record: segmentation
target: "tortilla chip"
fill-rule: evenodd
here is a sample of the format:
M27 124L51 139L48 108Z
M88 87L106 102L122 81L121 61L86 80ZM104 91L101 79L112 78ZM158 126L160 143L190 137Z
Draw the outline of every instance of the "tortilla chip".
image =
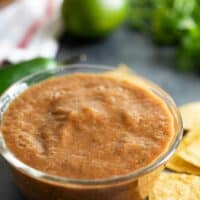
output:
M178 156L176 155L174 155L169 161L166 166L168 169L178 172L183 172L191 174L200 175L200 168L197 167L185 161Z
M200 140L198 140L193 142L189 145L183 150L178 153L179 156L186 161L200 168Z
M186 136L184 136L175 153L174 156L177 155L178 155L178 153L186 148L186 146L190 145L194 140L196 140L197 137L199 137L200 126L198 129L198 127L193 130L188 132Z
M188 146L193 143L193 142L198 140L199 142L200 138L200 126L194 126L191 131L188 132L187 135L184 136L175 154L179 155L179 152L184 151L187 147Z
M200 124L200 102L192 102L194 103L187 104L180 107L180 111L183 121L183 128L187 130L191 130L193 128L194 124Z
M133 74L133 72L128 66L124 65L120 64L122 65L120 65L116 68L110 71L103 73L106 75L113 76L111 77L123 78L127 78L127 76L132 76Z
M176 153L179 157L195 166L200 168L200 126L198 127L194 127L183 140L183 141L180 146L180 147Z
M196 152L195 154L195 149L193 149L194 153L190 153L191 149L190 150L188 154L188 147L190 147L194 142L194 141L198 143L198 145L200 145L199 140L200 142L200 127L195 127L193 130L189 131L185 137L183 139L177 150L170 160L169 160L167 164L167 168L179 172L184 172L200 175L200 169L197 164L196 162L192 162L196 157L198 158L198 156L197 155L195 158ZM192 155L191 158L192 156L191 160L189 156L191 154ZM196 163L196 166L195 164Z
M200 176L182 174L170 173L163 172L157 180L153 189L149 196L149 200L199 200L200 198Z

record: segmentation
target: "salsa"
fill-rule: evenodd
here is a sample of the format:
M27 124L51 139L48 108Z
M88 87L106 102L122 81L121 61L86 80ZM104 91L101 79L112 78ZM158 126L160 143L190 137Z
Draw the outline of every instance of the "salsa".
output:
M1 128L7 145L17 158L32 167L47 173L54 175L71 178L86 179L99 179L125 175L145 166L156 160L168 147L174 134L173 123L172 117L165 103L158 97L146 89L133 83L102 75L92 74L74 74L49 79L30 87L17 97L11 104L4 115L3 124Z

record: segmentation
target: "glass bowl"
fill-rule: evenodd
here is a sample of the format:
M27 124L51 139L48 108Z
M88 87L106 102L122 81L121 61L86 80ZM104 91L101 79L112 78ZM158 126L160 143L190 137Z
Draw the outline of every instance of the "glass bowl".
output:
M152 163L127 175L115 177L114 178L90 180L76 179L60 177L51 175L35 169L19 160L13 154L7 147L2 134L0 131L0 152L3 158L6 160L15 181L17 185L28 199L35 200L47 199L50 200L126 200L141 200L146 198L152 188L155 181L164 167L169 158L170 158L176 149L182 137L182 123L180 115L174 102L169 95L156 85L135 74L134 74L132 79L136 79L139 83L144 85L147 89L163 100L168 107L173 118L175 133L169 148ZM49 78L66 74L71 74L79 72L84 73L100 73L112 70L115 68L105 66L89 65L68 65L70 66L61 67L57 69L43 71L27 77L19 81L9 88L0 98L0 126L1 126L4 113L11 102L22 92L32 85Z

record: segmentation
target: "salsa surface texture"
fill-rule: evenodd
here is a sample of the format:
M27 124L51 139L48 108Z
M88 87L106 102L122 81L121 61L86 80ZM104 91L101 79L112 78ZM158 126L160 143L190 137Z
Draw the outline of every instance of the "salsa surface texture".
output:
M35 168L50 174L65 177L83 179L94 179L109 178L128 174L151 163L157 159L168 147L174 134L172 117L165 103L159 98L144 88L129 82L120 80L102 75L88 74L73 74L49 79L31 87L25 91L12 102L4 115L3 124L1 128L8 148L13 152L15 156L25 163Z

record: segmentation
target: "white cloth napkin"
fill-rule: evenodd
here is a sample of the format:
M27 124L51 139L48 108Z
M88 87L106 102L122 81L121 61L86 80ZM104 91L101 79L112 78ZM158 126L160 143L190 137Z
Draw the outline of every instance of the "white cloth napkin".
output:
M29 59L40 56L47 57L53 57L56 55L58 48L58 44L55 37L61 29L60 8L62 0L19 0L14 3L4 8L0 9L0 62L6 59L12 62L17 62L23 60Z

